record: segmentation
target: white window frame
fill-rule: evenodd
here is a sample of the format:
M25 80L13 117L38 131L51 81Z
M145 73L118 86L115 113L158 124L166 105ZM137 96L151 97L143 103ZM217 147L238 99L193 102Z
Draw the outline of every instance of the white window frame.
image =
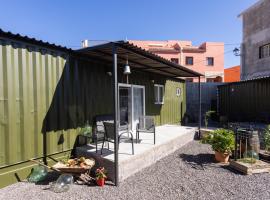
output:
M161 105L164 104L164 89L164 85L156 84L154 84L154 89L155 100L155 104ZM161 98L160 95L160 88L162 88L163 94L163 95ZM158 87L157 94L155 92L156 91L155 88ZM156 94L158 97L158 101L156 101ZM160 99L162 98L162 100Z
M214 67L214 57L206 57L206 66L212 67L213 65ZM212 59L212 64L209 64L209 59Z
M264 45L259 48L260 50L259 49L260 53L260 59L270 57L270 43L265 45Z

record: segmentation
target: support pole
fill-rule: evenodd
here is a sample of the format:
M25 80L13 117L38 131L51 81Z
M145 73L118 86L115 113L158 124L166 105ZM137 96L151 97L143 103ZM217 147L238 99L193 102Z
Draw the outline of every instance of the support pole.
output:
M200 139L201 137L201 80L199 75L198 80L199 80L198 87L198 96L199 110L198 125L198 135Z
M46 166L48 164L47 159L47 133L46 132L41 134L43 134L43 162Z
M114 112L114 130L115 134L114 139L114 164L115 178L114 183L115 181L115 186L118 186L119 184L119 178L118 159L118 87L117 68L117 50L115 45L114 43L112 48L113 62L113 94Z

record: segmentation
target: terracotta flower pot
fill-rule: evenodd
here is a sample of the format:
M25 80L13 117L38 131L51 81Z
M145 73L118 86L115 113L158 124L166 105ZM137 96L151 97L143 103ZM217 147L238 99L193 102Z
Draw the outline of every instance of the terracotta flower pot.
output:
M101 179L96 179L96 181L97 185L103 187L105 183L105 179L103 178L99 178Z
M229 159L229 154L227 153L223 153L215 151L215 158L217 162L219 162L228 163Z

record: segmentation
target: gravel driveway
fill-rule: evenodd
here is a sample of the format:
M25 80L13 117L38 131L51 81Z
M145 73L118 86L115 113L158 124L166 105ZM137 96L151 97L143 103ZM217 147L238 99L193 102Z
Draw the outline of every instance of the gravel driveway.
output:
M130 199L134 200L139 199L173 199L240 199L270 199L270 174L261 174L245 176L229 170L226 166L222 166L213 162L213 153L208 145L202 145L195 140L150 167L134 175L126 180L118 187L108 185L103 188L87 186L83 186L73 185L71 189L65 193L57 194L47 189L49 185L36 185L28 183L17 183L0 190L0 199L28 199L47 199L107 199L111 200L118 199Z

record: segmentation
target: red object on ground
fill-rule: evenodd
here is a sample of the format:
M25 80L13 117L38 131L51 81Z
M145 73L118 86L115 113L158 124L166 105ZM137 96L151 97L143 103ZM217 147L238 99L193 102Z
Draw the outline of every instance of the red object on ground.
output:
M97 185L103 187L105 183L105 179L103 178L99 179L96 179L96 181Z
M240 80L240 66L235 66L233 67L232 67L224 69L224 82L239 82Z

